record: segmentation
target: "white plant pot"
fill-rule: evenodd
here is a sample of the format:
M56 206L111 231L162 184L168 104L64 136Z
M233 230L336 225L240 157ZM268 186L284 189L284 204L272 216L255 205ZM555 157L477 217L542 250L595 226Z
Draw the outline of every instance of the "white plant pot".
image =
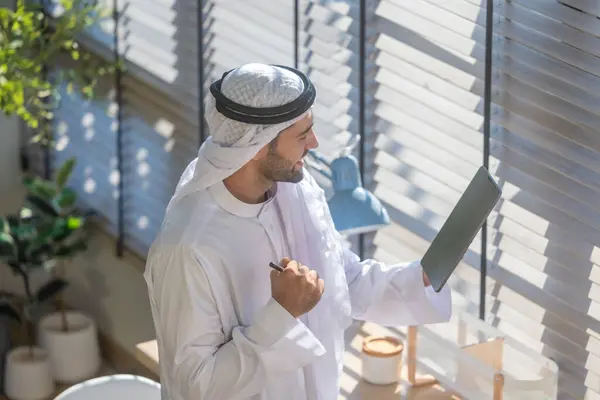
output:
M94 377L98 372L101 366L101 358L96 325L93 319L77 311L66 311L66 317L69 331L62 331L61 314L58 312L50 313L42 318L38 326L38 337L40 346L48 352L53 378L59 383L73 383Z
M37 347L33 347L33 358L30 356L28 347L21 346L13 349L9 353L6 360L5 385L5 394L12 400L44 400L50 398L54 393L56 387L51 375L49 359L46 351Z

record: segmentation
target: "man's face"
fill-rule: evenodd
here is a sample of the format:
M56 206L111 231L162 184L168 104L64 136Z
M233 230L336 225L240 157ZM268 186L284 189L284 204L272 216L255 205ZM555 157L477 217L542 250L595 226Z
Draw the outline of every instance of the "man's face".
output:
M280 133L277 138L266 147L267 152L265 156L260 159L259 166L261 173L268 179L274 182L284 182L299 183L303 178L304 158L310 150L318 147L318 141L313 130L313 117L311 111L308 115Z

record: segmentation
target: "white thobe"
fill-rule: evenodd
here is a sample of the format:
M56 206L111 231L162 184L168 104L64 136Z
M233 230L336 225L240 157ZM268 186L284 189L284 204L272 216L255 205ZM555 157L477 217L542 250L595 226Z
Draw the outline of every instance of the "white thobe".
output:
M304 317L295 319L271 297L269 262L277 262L291 253L282 233L283 228L273 196L263 204L246 204L236 199L220 182L204 191L197 192L182 199L165 218L163 226L148 255L145 273L157 337L163 400L235 400L239 399L268 400L311 400L316 398L320 388L304 373L306 366L319 357L331 357L310 330ZM439 293L424 287L421 267L417 262L389 267L372 260L361 262L351 250L346 250L344 266L349 289L353 318L371 321L385 325L415 325L436 322L449 318L451 304L450 291L446 288Z

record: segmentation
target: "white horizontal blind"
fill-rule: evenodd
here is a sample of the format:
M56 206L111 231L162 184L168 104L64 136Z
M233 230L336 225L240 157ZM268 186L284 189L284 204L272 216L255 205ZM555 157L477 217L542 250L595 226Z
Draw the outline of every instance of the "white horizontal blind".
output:
M122 81L123 105L124 110L122 127L123 147L124 232L126 245L144 257L161 225L165 209L173 193L180 176L187 165L196 155L200 143L199 122L200 111L198 66L199 44L199 34L197 2L190 0L169 1L159 0L127 0L121 19L123 40L120 46L123 59L128 60L129 68Z
M558 2L520 0L497 3L495 13L498 23L495 30L498 36L494 66L494 126L491 149L494 172L504 188L505 194L492 225L491 238L495 248L489 253L497 286L493 293L496 300L495 319L501 329L525 340L532 346L558 362L561 369L559 387L564 398L600 399L600 320L597 265L599 261L597 248L600 244L600 208L597 201L600 190L600 71L600 24L597 1L569 0Z
M359 130L358 116L359 88L359 7L357 1L340 2L318 1L301 2L300 19L300 69L306 72L318 91L314 107L315 132L320 140L319 152L328 159L337 156L339 152Z
M198 112L197 96L188 101L169 98L154 89L127 76L124 80L124 107L125 113L123 125L124 155L124 196L125 237L128 247L145 256L161 225L165 209L172 195L181 174L189 162L196 156L199 143Z
M377 32L374 42L376 53L372 61L373 77L370 93L375 117L372 122L366 174L373 178L372 187L374 192L387 206L393 224L374 235L371 252L375 257L390 262L418 260L424 253L477 169L482 163L483 123L484 32L481 27L454 13L444 10L440 5L458 8L452 1L388 0L377 2L373 8L373 22L370 28ZM480 245L477 237L449 284L454 290L456 304L476 314L479 304L479 261ZM473 16L485 22L485 14L477 7L470 11Z
M214 81L221 78L223 73L242 64L254 62L293 65L293 1L275 0L267 2L250 1L246 2L237 2L218 0L206 2L205 27L205 53L206 57L205 76L206 93L208 94L208 86Z
M359 81L359 54L360 50L359 33L359 17L360 9L358 1L348 1L334 2L323 0L299 1L299 68L306 73L315 86L317 95L313 109L314 129L319 141L318 151L328 162L332 161L359 131L359 98L360 94ZM330 179L316 170L311 170L315 178L324 189L328 198L333 194ZM356 237L348 237L346 245L352 247L354 251L358 251ZM327 166L317 163L316 165L330 172ZM358 146L353 153L358 156Z
M499 328L556 361L560 366L559 399L597 398L600 387L598 348L599 338L595 275L598 238L597 174L600 144L600 98L597 93L600 80L600 24L595 1L495 1L492 124L490 169L505 190L503 198L489 220L487 307L488 320ZM420 258L482 160L483 94L486 1L480 0L391 0L380 2L376 10L378 25L377 87L372 94L377 98L378 135L373 138L376 150L373 154L376 194L388 203L395 224L375 235L375 256ZM475 312L478 301L479 236L474 242L451 283L459 305Z

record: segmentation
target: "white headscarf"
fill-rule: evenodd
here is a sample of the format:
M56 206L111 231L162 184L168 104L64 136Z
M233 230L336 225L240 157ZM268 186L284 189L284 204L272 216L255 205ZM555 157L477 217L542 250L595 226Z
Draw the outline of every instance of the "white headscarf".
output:
M316 270L325 283L325 291L320 301L307 316L308 327L328 352L305 370L316 381L317 393L314 388L308 388L312 400L329 400L338 397L338 384L342 371L344 348L344 332L351 322L349 293L343 266L343 252L339 235L335 229L323 191L306 170L303 181L297 184L283 182L278 184L276 201L281 212L284 226L291 250L290 258ZM276 137L278 133L304 117L308 112L284 123L273 125L256 125L243 123L227 118L216 109L215 99L209 95L206 107L206 118L211 135L201 147L197 157L185 170L167 210L187 194L204 189L228 177L254 157L256 153ZM301 79L291 71L262 64L248 64L229 73L221 83L221 93L238 104L260 108L280 106L295 100L305 89Z
M292 120L273 125L258 125L239 122L226 117L216 109L216 102L214 96L208 96L205 111L205 115L210 135L200 148L197 158L190 163L182 175L176 189L175 194L168 205L167 210L177 201L192 192L204 189L230 176L249 161L281 132L306 116L308 111ZM264 64L253 63L245 65L230 72L223 81L221 87L222 94L232 101L246 106L263 108L279 106L289 103L299 97L304 90L304 84L300 78L292 72L284 69Z

